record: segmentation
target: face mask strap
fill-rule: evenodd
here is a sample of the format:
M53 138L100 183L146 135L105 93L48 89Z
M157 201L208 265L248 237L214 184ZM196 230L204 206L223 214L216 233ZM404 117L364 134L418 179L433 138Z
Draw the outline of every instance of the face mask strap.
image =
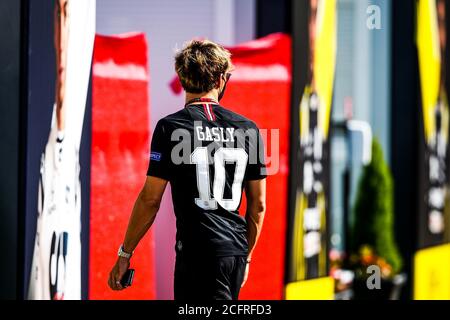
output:
M227 85L228 82L231 76L231 74L226 72L225 77L226 75L225 82L224 86L222 90L219 94L218 99L219 102L223 97L224 96Z

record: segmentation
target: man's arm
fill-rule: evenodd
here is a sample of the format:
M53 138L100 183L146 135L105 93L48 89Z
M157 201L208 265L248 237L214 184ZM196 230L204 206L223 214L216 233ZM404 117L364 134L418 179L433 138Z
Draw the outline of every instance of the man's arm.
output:
M144 186L135 202L130 219L123 244L123 250L129 253L133 252L142 238L152 225L156 217L164 191L168 181L160 178L148 176ZM124 288L118 283L128 268L129 266L129 259L118 257L117 261L110 274L108 283L112 290L121 290Z
M168 181L155 177L148 176L144 186L139 195L135 203L129 222L123 245L124 252L132 252L136 248L139 242L146 233L153 223L156 217L157 212L158 212L162 197Z
M250 261L262 229L266 207L266 179L260 179L262 180L248 181L245 186L245 190L247 199L247 209L245 218L247 222L247 239L249 248L248 261ZM247 263L247 266L244 279L242 286L244 285L248 277L249 263Z
M266 178L261 180L251 181L247 181L245 189L247 200L247 209L245 218L247 222L247 237L249 249L248 260L250 260L259 237L262 229L265 214L266 206Z

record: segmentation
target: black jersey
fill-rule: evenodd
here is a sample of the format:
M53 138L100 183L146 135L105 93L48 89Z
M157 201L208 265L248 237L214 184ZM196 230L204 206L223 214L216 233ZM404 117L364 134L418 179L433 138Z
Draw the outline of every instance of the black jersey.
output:
M238 213L245 181L262 179L266 178L264 159L264 148L259 130L253 122L217 104L192 104L179 111L160 120L155 129L152 140L148 175L157 177L170 181L177 228L176 251L219 256L248 255L248 245L246 235L247 229L246 220Z

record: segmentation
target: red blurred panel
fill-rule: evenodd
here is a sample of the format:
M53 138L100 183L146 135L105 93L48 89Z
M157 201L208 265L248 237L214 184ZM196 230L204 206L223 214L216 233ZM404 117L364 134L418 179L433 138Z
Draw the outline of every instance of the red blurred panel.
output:
M116 260L118 246L122 243L130 214L136 198L144 182L148 165L149 143L149 115L147 42L144 35L139 33L116 36L96 36L93 61L92 149L91 188L89 299L155 299L154 262L154 246L152 234L148 234L140 243L133 258L131 267L136 269L133 286L121 292L116 292L109 289L107 283L109 272Z
M284 287L285 247L288 193L290 117L291 75L291 40L289 36L281 34L275 34L270 36L251 42L235 48L229 48L232 54L232 59L236 69L227 87L227 91L221 104L230 109L255 121L260 129L279 129L279 148L280 154L279 173L269 176L267 180L267 209L264 227L252 259L248 281L241 292L240 299L282 299ZM267 147L271 156L270 134ZM243 204L241 211L246 209Z

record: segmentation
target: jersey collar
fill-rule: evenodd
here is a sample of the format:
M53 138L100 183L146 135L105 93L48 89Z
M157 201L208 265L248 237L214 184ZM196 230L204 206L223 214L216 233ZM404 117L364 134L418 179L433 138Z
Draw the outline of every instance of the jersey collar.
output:
M186 103L185 107L187 107L195 103L204 103L215 104L219 105L219 104L215 99L209 98L196 98L191 100Z

